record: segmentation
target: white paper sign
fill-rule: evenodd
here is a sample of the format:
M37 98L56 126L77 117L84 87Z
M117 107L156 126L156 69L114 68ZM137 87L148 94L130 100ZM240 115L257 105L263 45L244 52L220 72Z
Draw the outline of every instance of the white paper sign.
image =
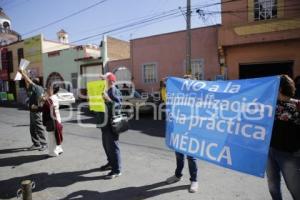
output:
M25 70L29 64L30 62L29 61L25 59L21 59L19 66L19 69ZM14 80L17 81L21 80L22 76L18 71L17 73Z

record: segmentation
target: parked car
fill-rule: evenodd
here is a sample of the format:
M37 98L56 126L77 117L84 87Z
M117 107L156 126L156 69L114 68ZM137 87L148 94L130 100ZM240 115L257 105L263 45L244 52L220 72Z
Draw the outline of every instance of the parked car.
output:
M153 99L150 95L146 96L145 93L142 94L136 90L130 91L128 93L128 90L120 90L122 94L123 102L127 102L131 104L129 105L124 105L125 108L133 108L133 109L130 114L134 114L141 113L141 114L148 113L152 113L155 108L154 102L152 101Z
M58 99L60 107L61 106L70 106L73 102L74 104L76 100L75 99L74 94L62 88L60 88L57 94Z

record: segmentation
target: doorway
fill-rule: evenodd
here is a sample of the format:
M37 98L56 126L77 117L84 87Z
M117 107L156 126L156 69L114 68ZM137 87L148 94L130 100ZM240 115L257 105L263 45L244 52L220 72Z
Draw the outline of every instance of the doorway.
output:
M286 74L290 76L291 77L293 77L293 61L289 61L285 62L281 62L267 63L245 64L240 64L239 67L239 78L241 79L252 78L256 78L261 77L278 75L282 74Z

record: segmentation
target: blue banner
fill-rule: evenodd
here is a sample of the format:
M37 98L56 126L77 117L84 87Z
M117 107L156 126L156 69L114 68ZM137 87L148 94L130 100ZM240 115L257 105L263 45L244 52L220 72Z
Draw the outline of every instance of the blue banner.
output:
M235 170L260 177L264 177L272 130L280 79L279 75L271 77L239 80L225 81L204 81L190 80L172 77L167 79L166 128L166 143L168 147L178 152L211 162L218 165Z

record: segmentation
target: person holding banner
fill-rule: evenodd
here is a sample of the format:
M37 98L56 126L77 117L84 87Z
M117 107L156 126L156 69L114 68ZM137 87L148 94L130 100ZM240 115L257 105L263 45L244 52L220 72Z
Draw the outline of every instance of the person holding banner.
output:
M115 87L116 77L113 73L107 73L104 77L107 82L107 91L103 93L103 97L105 101L106 109L105 117L107 118L106 123L101 129L102 133L102 141L104 150L107 157L108 163L100 167L100 170L103 171L112 170L104 177L107 179L112 179L121 176L121 160L119 144L119 135L113 133L111 123L112 118L115 113L120 111L121 96L121 92Z
M198 170L197 165L196 158L189 156L187 156L188 163L189 167L190 178L191 184L189 190L189 192L194 193L198 191L197 172ZM184 167L184 154L177 152L175 152L176 158L176 166L175 175L172 176L166 180L167 185L168 184L171 184L177 182L181 180L183 175L182 172L182 171ZM184 75L183 79L192 79L191 75Z
M30 150L37 150L43 151L47 149L47 144L45 135L45 131L44 127L42 123L42 115L40 103L41 98L43 93L44 93L44 89L40 86L40 82L38 78L31 80L26 73L25 70L20 69L19 71L24 79L27 86L28 86L29 98L30 120L30 131L31 137L33 144L29 149Z
M286 185L294 200L300 200L300 114L299 107L297 108L298 101L291 98L295 95L295 84L291 78L286 75L281 75L279 93L275 116L269 153L266 173L267 175L269 191L273 200L282 200L281 187L280 189L281 173L285 181Z

